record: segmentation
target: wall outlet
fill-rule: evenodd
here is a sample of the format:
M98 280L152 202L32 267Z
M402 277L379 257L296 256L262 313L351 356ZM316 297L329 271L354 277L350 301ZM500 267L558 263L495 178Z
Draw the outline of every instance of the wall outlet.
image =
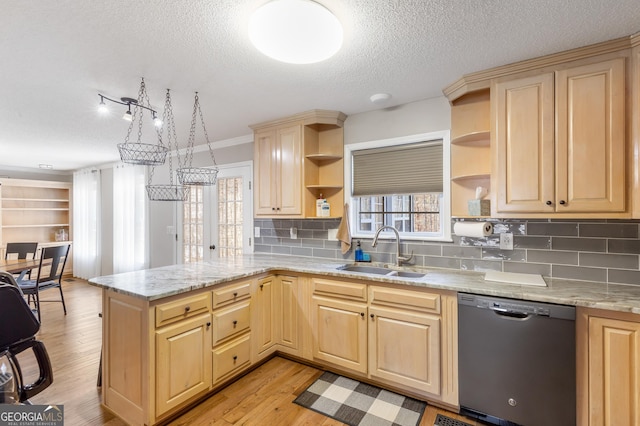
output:
M500 233L500 249L505 250L513 250L513 234L511 233Z
M338 240L337 235L338 229L328 229L328 241L336 241Z
M261 230L260 227L254 227L254 237L256 238L260 238L261 234Z
M290 230L290 238L293 239L297 239L297 228L295 227L291 227Z

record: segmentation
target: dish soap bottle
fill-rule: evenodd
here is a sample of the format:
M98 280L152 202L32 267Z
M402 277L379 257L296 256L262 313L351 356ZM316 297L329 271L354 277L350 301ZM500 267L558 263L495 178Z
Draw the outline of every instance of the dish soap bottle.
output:
M364 260L363 256L363 252L362 250L360 241L357 241L357 245L355 251L355 261L362 261Z

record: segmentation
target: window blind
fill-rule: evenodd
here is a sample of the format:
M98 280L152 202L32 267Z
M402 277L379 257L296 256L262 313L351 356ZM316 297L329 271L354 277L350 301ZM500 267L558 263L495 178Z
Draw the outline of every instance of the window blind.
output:
M442 140L352 151L352 195L355 196L443 192L443 151Z

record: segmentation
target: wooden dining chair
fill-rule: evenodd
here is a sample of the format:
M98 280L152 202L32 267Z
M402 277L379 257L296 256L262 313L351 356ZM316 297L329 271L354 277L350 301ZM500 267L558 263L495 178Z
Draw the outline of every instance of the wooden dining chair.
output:
M69 253L70 245L67 245L44 247L41 252L40 261L36 279L30 280L18 281L18 285L26 297L29 304L33 299L34 307L37 311L39 321L41 321L41 311L40 306L41 302L62 302L64 313L66 315L66 307L61 283L65 265ZM56 288L60 291L60 299L48 300L40 300L40 291Z
M31 259L35 259L37 250L38 244L37 242L11 242L6 244L5 255L5 260L10 258L25 259L30 256ZM21 272L16 278L17 281L23 281L25 276L29 279L31 279L31 270L30 269Z

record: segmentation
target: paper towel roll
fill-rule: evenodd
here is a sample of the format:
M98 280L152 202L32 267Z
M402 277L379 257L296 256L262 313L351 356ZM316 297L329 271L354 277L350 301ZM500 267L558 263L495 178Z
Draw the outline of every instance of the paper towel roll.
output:
M456 222L454 225L454 233L459 236L476 237L485 237L493 233L493 227L491 223L487 222Z

